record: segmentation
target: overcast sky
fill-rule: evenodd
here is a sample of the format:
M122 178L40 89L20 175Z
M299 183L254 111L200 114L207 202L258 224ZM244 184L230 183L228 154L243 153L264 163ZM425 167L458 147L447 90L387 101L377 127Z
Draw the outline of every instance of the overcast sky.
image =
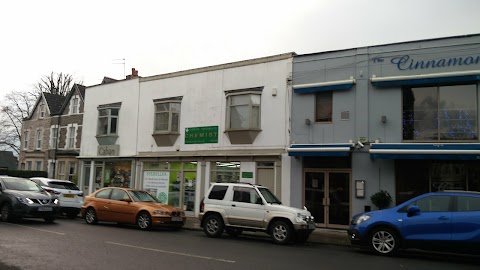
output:
M78 1L56 0L3 1L0 10L0 77L0 99L11 90L28 90L43 76L53 71L68 73L88 86L100 83L104 76L120 79L124 78L124 61L114 59L125 59L125 73L130 75L131 67L136 68L142 77L290 52L302 54L424 39L480 33L480 0L298 0L294 1L274 0L185 0L181 1L147 0L86 0Z

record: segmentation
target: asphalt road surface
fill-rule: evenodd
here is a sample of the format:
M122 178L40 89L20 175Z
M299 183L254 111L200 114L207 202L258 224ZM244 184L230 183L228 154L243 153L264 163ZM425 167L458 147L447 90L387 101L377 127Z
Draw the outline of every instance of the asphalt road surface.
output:
M30 219L13 224L0 222L0 269L12 270L17 269L66 269L70 270L83 269L127 270L134 269L227 269L231 270L276 269L349 269L387 270L402 269L433 269L437 270L448 269L479 269L480 257L433 253L404 252L394 257L384 257L372 255L368 252L347 246L337 246L309 243L301 245L281 246L273 244L268 237L242 236L235 238L226 235L219 239L207 238L201 231L185 230L178 231L158 229L146 232L138 230L134 227L105 223L97 225L88 225L82 220L59 219L53 224L47 224L40 220Z

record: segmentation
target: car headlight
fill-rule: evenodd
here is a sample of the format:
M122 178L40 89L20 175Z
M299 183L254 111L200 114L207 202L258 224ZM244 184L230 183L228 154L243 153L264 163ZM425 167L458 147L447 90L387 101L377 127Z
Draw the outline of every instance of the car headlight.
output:
M357 224L357 225L369 219L370 219L371 216L365 214L358 216L353 222L353 224Z
M31 199L27 198L20 197L16 197L21 203L26 204L32 204L34 203Z
M299 213L297 213L296 218L296 222L303 222L314 221L314 220L313 216L310 216Z
M170 213L167 211L159 210L155 210L154 213L156 214L163 215L167 215Z

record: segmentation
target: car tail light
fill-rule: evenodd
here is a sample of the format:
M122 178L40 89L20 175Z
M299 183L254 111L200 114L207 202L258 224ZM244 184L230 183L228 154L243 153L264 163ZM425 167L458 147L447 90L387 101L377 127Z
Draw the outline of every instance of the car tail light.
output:
M200 212L204 212L204 199L202 199L200 207Z
M57 195L62 194L60 192L47 188L43 187L45 188L43 189L49 193Z

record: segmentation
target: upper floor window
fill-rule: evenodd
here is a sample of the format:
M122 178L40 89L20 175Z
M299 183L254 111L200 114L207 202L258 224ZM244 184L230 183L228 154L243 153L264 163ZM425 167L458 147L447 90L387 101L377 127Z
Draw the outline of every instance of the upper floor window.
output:
M41 149L42 141L42 131L41 129L37 129L36 132L36 143L35 148L37 149Z
M55 148L57 147L58 128L57 126L52 126L50 129L50 148L54 149Z
M74 126L69 126L68 129L67 147L68 148L75 148L75 143L76 131L76 127Z
M28 141L29 131L27 130L28 131L24 131L23 134L23 149L26 150L28 149Z
M71 102L72 102L71 107L71 114L77 114L79 111L79 100L78 96L74 96Z
M99 111L98 126L97 135L116 135L117 133L117 128L119 112L119 108L100 108Z
M45 117L45 113L46 109L45 103L42 102L39 106L39 118L43 118Z
M227 129L235 130L236 129L260 129L261 94L258 92L252 92L249 91L245 92L235 92L227 93Z
M156 101L154 105L155 105L155 113L154 132L158 133L179 132L179 125L180 117L181 105L180 101L175 101L169 100L167 101Z
M331 91L322 91L324 92L320 92L316 93L315 100L315 122L332 122L333 92Z
M450 141L467 140L478 140L478 128L477 85L455 85L453 86L441 86L410 88L403 89L403 140L431 141L440 140Z

